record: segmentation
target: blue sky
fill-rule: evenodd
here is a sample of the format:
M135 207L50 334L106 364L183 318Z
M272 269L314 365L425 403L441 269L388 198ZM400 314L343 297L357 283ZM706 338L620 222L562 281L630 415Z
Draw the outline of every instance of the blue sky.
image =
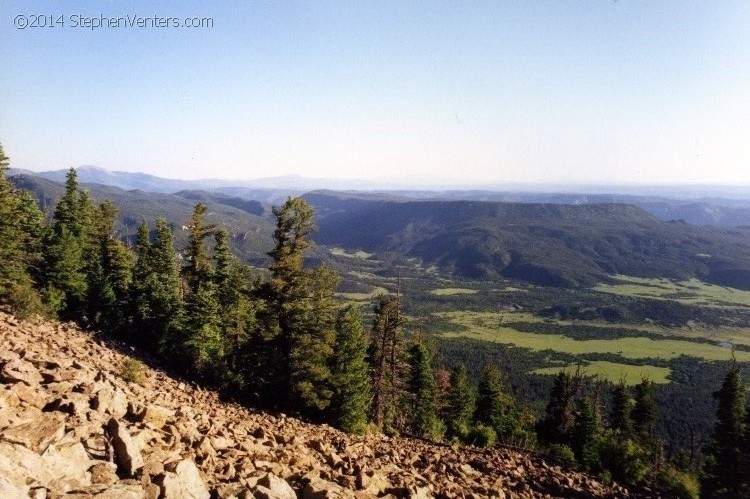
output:
M289 174L317 177L386 179L426 183L531 182L554 183L750 183L750 2L697 0L587 1L583 0L314 2L5 0L0 5L0 54L4 63L0 79L0 138L14 166L39 170L91 164L114 170L138 171L178 178L252 178ZM213 28L75 28L71 16L211 17ZM65 27L15 29L17 15L64 17Z

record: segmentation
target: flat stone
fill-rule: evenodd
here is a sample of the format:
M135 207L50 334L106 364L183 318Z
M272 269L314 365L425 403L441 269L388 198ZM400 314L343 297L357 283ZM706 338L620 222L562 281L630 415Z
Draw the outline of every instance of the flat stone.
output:
M0 382L7 383L17 383L22 382L30 386L34 386L41 383L43 379L37 368L30 362L23 359L13 359L4 363L0 369Z
M175 411L159 405L150 405L146 407L142 417L142 421L153 426L158 429L163 428L166 424L174 419L175 415Z
M38 417L33 419L4 429L0 435L0 439L4 440L8 442L20 444L40 454L41 454L53 443L60 440L63 437L65 428L65 419L64 415L57 413L39 413Z

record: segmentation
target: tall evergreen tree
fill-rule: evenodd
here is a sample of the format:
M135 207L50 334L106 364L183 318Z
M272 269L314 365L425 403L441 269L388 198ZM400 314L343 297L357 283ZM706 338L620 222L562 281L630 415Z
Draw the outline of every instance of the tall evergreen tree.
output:
M329 363L334 341L333 323L334 319L333 292L337 282L336 274L326 268L311 270L304 268L304 254L312 243L309 238L314 229L312 208L302 198L289 198L281 208L273 208L277 226L274 232L274 248L269 254L273 260L269 267L271 280L260 290L265 303L259 316L264 332L255 336L261 339L259 349L269 354L259 364L259 371L267 378L266 389L270 402L292 410L298 410L312 414L321 412L330 402L331 393L328 381L330 377Z
M115 225L118 214L117 207L108 200L96 207L96 216L92 217L88 255L86 256L87 264L87 304L88 314L93 323L103 328L113 330L121 330L125 328L127 319L125 315L127 310L127 304L132 276L132 258L122 242L115 236Z
M208 375L218 381L222 373L218 371L224 358L224 344L221 326L221 312L217 298L217 289L215 283L210 280L197 282L196 289L187 296L185 303L185 318L186 338L184 344L195 368L202 374Z
M430 353L424 344L416 343L410 350L410 357L411 371L409 387L409 391L413 398L408 418L411 431L418 436L435 439L439 439L442 433L440 421L437 414L436 383L432 370Z
M177 257L174 246L172 233L165 219L159 218L156 222L156 241L152 244L150 240L149 228L145 220L140 224L138 230L138 237L135 247L136 260L133 270L133 284L131 291L133 312L132 339L152 350L164 353L174 352L177 342L182 341L178 332L181 328L183 305Z
M512 396L503 388L502 375L500 369L493 365L489 365L483 369L479 382L475 416L477 422L494 429L497 435L503 440L507 440L513 433L516 428L515 414L515 403Z
M297 335L292 352L291 378L293 389L293 405L316 412L324 410L329 404L332 394L329 383L331 374L330 369L330 359L333 353L335 339L336 302L333 294L339 282L339 275L326 265L306 272L309 297L309 311L303 334Z
M187 256L187 267L185 267L184 272L189 288L193 293L197 292L200 283L205 282L212 277L212 269L206 246L206 240L213 232L215 228L212 224L206 225L204 222L204 218L207 212L207 206L203 203L198 203L194 208L189 230Z
M40 277L39 268L41 261L41 244L44 234L42 215L34 201L28 193L15 190L6 176L9 160L0 143L0 263L0 303L11 303L18 313L32 313L40 311L41 305L39 297L33 287Z
M634 402L631 417L635 434L642 443L651 445L655 444L654 439L656 432L657 406L655 388L655 384L648 379L644 378L641 382L634 387Z
M599 461L597 447L597 438L600 431L598 419L591 401L589 397L584 396L576 402L576 409L573 422L571 429L571 447L579 464L586 470L591 471L597 471L599 467Z
M614 386L612 394L612 405L609 419L611 428L620 434L626 437L631 435L633 427L631 416L633 405L629 389L624 380L620 380L620 382Z
M252 279L249 269L240 263L237 258L232 255L229 248L229 234L224 228L216 231L215 235L214 260L215 264L214 279L216 285L218 302L221 313L221 333L226 366L233 378L238 375L240 356L248 339L248 331L255 326L255 304L252 298Z
M400 311L400 297L382 295L376 300L371 338L368 354L371 370L372 399L370 413L370 417L377 427L388 432L402 426L401 422L400 405L405 389L405 382L404 375L406 364L404 341L401 329L405 322Z
M579 373L572 374L562 371L556 375L545 412L544 418L539 422L538 431L541 439L550 444L568 444L570 440L570 434L574 419L574 400L579 388L581 379Z
M214 277L214 269L210 262L206 240L214 231L214 226L204 224L204 217L207 211L206 204L198 203L194 209L190 228L187 265L183 270L190 291L185 299L184 339L178 341L195 368L203 374L218 375L217 369L224 356L220 306L217 287Z
M77 173L72 167L66 175L66 185L65 192L58 203L54 213L53 229L45 246L46 278L49 286L62 292L64 301L62 313L65 317L81 318L87 295L87 282L85 252L85 232L88 221L85 217L88 207L82 201L78 188ZM86 209L82 214L82 207Z
M474 400L474 393L469 381L467 371L465 365L459 364L451 371L450 386L447 397L447 405L444 419L446 423L448 436L458 438L462 440L466 439L471 429L475 407Z
M711 440L705 449L706 455L706 461L701 482L703 496L713 498L727 498L743 497L748 480L747 475L742 473L741 461L743 457L741 451L743 438L747 430L745 426L745 388L739 368L734 363L725 376L721 389L713 394L718 403L715 425Z
M336 322L336 337L331 369L331 382L333 393L331 411L337 426L347 432L361 434L365 432L367 425L367 414L370 392L368 366L366 360L368 342L363 328L362 315L356 306L348 305L339 311Z

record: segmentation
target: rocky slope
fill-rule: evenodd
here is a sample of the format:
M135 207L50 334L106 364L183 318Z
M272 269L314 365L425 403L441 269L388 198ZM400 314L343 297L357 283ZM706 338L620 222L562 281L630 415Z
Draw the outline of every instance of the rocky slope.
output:
M0 311L0 497L133 498L165 498L254 497L259 498L476 497L635 497L621 487L604 485L587 476L551 466L538 457L501 448L486 450L443 446L412 439L377 436L352 437L325 425L312 425L284 415L275 416L220 401L216 394L171 378L159 370L147 368L141 385L122 378L127 349L68 324L20 320Z

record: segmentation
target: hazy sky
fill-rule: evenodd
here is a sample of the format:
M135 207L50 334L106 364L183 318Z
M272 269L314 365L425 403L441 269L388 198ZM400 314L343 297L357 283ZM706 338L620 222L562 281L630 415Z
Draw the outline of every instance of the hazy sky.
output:
M91 164L106 168L185 178L252 178L294 173L314 177L413 179L444 182L701 183L750 184L750 2L706 0L585 1L581 0L329 2L3 0L0 5L0 138L14 166L39 170ZM132 27L88 28L72 26L84 16L99 17L211 17L213 28ZM64 26L15 29L18 15L52 15L55 22L63 15Z

